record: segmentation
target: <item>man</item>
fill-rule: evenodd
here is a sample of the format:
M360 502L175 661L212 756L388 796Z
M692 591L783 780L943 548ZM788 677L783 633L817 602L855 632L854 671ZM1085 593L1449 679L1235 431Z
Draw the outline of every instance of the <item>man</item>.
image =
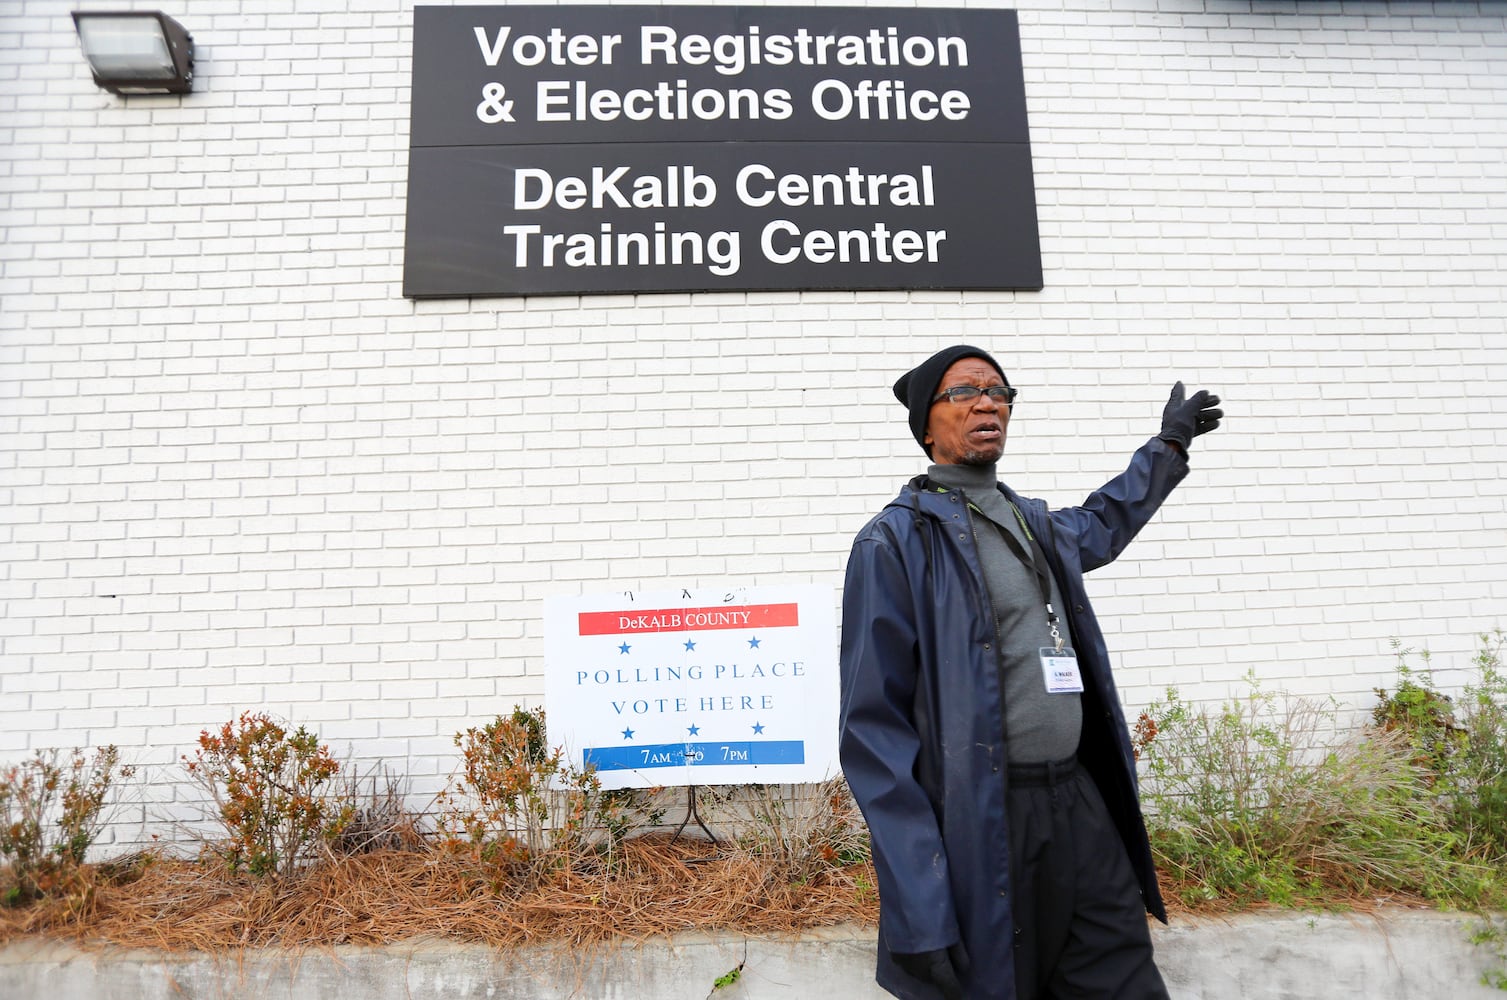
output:
M1219 426L1218 398L1202 390L1187 399L1179 381L1165 408L1161 433L1135 452L1128 469L1074 508L1052 511L995 480L1016 394L994 358L978 348L957 346L940 351L895 383L894 394L909 410L911 431L934 463L857 534L849 561L842 607L840 745L843 770L869 825L882 902L876 981L901 998L1165 998L1166 990L1153 961L1146 911L1166 921L1137 795L1133 753L1100 628L1089 605L1082 574L1114 560L1188 471L1186 452L1194 437Z

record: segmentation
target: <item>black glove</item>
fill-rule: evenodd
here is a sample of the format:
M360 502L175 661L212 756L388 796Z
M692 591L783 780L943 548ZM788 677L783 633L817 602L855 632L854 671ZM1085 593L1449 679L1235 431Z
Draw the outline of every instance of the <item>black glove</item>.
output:
M962 983L968 976L970 964L963 946L959 943L944 950L937 950L920 953L891 955L896 964L911 977L937 987L945 1000L965 1000L966 995Z
M1205 390L1199 390L1190 398L1185 398L1184 384L1179 380L1173 388L1163 413L1163 424L1159 436L1162 440L1177 444L1186 452L1193 438L1218 427L1224 412L1217 407L1221 399Z

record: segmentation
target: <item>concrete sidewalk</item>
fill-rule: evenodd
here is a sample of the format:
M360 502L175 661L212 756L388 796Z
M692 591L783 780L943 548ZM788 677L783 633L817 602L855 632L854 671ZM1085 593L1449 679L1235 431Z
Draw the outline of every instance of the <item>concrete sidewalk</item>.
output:
M810 932L793 939L745 938L730 934L685 935L578 955L552 945L499 954L480 946L431 941L377 948L341 947L293 954L261 951L215 956L84 950L52 942L24 941L0 948L0 998L7 1000L459 1000L705 1000L877 1000L889 996L872 984L873 930L847 927ZM1154 931L1159 962L1174 1000L1284 1000L1346 998L1374 1000L1505 1000L1507 993L1481 985L1480 978L1495 956L1468 941L1478 917L1396 908L1371 916L1271 913L1216 919L1181 919ZM720 988L715 983L736 970L736 980Z

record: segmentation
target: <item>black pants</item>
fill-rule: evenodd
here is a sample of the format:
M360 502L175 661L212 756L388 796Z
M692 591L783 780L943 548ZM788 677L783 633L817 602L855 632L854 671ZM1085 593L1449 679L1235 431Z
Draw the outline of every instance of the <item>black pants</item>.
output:
M1014 946L1017 1000L1153 1000L1166 1000L1168 994L1154 962L1144 902L1126 852L1091 776L1074 762L1011 767L1008 803L1012 859Z

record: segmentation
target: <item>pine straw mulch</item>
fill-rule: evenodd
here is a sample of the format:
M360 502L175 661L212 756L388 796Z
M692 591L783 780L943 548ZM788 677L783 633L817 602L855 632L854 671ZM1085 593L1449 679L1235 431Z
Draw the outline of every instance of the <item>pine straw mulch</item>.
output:
M292 949L396 943L424 937L482 943L501 949L529 943L550 942L590 947L694 930L734 929L749 934L782 935L822 926L877 923L878 906L873 866L832 867L803 882L767 862L703 842L647 837L626 841L612 867L597 863L508 878L476 860L439 851L385 851L335 858L293 878L253 878L208 863L161 858L139 865L128 882L111 875L107 866L85 868L79 891L28 906L0 909L0 945L22 936L44 936L84 945L209 952L261 947Z
M480 944L503 950L526 944L560 943L585 956L598 948L690 931L734 930L751 935L781 936L833 925L877 926L878 900L872 863L823 868L814 878L796 879L786 865L703 841L651 836L625 841L612 867L597 861L542 871L505 873L472 858L436 849L390 850L334 857L293 878L248 876L211 862L147 856L83 868L71 889L27 906L0 907L0 945L26 936L65 940L84 947L113 946L169 952L223 953L250 948L312 949L343 945L376 946L428 938ZM1170 917L1223 916L1272 907L1234 900L1202 899L1190 906L1181 886L1161 872L1162 887ZM1310 907L1368 914L1384 906L1434 908L1423 897L1396 893L1383 897L1338 896L1307 901Z

